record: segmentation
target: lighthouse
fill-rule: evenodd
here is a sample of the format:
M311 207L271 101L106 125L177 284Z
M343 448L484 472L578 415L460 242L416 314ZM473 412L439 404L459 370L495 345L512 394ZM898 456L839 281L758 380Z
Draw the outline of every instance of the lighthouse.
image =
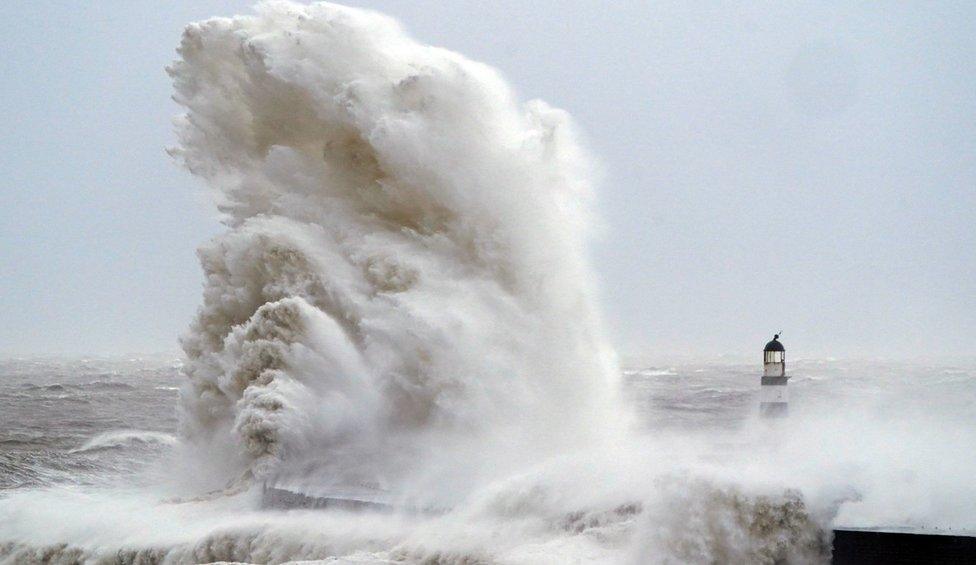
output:
M786 416L788 408L788 399L787 382L789 378L786 374L785 363L785 348L779 340L779 334L775 334L773 339L766 344L764 348L763 373L761 380L760 409L761 416Z

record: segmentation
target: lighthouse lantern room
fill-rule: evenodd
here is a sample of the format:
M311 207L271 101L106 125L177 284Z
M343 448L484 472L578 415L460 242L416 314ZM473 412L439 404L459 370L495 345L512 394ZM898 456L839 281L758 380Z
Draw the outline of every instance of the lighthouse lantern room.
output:
M779 334L775 334L773 340L767 343L764 349L764 371L763 376L772 377L781 377L786 375L785 370L785 349L781 342L778 341Z

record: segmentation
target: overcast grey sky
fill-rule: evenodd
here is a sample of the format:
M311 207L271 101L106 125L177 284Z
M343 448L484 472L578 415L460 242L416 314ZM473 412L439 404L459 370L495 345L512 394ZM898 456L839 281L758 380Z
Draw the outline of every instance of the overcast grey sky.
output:
M624 355L751 354L778 329L793 356L864 356L973 355L976 345L976 3L797 3L354 1L393 15L422 42L450 48L499 68L524 99L541 98L574 114L604 171L600 201L606 228L593 250L607 326ZM185 23L209 16L248 12L247 2L13 2L0 4L0 108L0 354L97 354L172 350L201 300L201 275L194 248L221 229L200 185L170 161L163 149L174 142L169 78L164 74Z

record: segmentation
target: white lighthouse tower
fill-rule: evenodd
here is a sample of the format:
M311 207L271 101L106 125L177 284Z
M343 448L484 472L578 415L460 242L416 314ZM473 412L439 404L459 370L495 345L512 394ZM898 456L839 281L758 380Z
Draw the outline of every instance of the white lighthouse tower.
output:
M787 382L789 378L786 374L785 363L785 348L779 340L779 334L775 334L773 339L764 346L763 375L761 379L760 412L761 416L786 416L788 409L788 399Z

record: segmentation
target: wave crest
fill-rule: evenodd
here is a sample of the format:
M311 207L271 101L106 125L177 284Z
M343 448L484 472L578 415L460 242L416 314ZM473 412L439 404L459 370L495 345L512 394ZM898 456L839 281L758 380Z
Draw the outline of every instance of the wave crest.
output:
M70 453L80 453L135 446L162 445L168 446L175 445L177 440L174 435L162 432L135 430L115 430L98 434L87 441L80 447L70 450Z

